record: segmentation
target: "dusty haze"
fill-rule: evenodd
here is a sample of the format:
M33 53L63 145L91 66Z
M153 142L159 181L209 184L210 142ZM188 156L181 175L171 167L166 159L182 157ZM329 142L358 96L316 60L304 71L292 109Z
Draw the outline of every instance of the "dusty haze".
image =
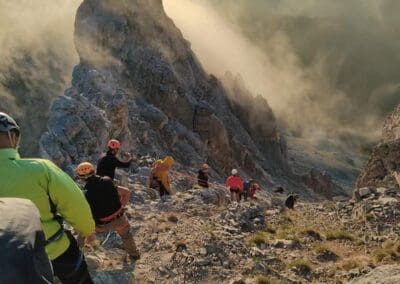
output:
M38 138L46 128L49 107L52 100L56 95L61 95L71 79L71 71L78 59L73 43L73 27L76 10L81 1L54 1L22 0L10 1L0 0L0 7L0 91L0 111L6 111L17 117L20 121L24 131L22 142L22 155L38 155Z
M312 140L329 139L346 136L376 138L384 116L400 101L399 89L400 59L399 55L400 41L396 34L400 27L400 23L393 11L399 10L400 3L395 1L317 1L313 0L301 1L285 1L263 0L248 1L238 0L234 1L164 0L166 10L181 29L204 65L211 72L221 76L227 70L239 73L244 79L249 89L266 97L273 109L294 134L299 134Z

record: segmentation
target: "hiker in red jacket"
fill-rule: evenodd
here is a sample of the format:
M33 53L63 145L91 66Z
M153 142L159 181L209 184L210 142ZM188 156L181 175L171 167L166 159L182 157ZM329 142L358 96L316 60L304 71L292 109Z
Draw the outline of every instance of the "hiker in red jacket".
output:
M234 202L240 202L240 196L243 191L243 180L239 177L238 172L238 170L234 169L231 171L232 175L228 177L225 184L228 189L229 189L231 196L231 201Z

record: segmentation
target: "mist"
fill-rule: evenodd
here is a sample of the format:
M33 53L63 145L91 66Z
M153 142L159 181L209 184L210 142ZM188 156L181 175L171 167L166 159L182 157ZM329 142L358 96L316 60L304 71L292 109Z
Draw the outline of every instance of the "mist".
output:
M24 156L38 155L38 139L46 128L49 108L53 98L62 94L66 87L70 84L72 67L79 61L75 50L73 40L74 21L76 10L81 1L52 1L26 0L6 1L2 0L0 4L0 43L1 47L0 54L0 111L5 111L17 118L23 130L21 151Z
M317 142L328 139L340 139L350 135L352 139L345 138L346 143L359 137L360 140L376 140L380 134L381 124L384 118L400 101L399 89L400 59L400 40L397 35L400 24L395 12L400 8L400 3L395 1L321 1L317 0L297 1L292 0L278 1L271 0L237 1L163 0L167 12L191 43L193 49L206 69L221 78L227 70L241 75L249 90L266 98L283 125L292 135L298 135Z

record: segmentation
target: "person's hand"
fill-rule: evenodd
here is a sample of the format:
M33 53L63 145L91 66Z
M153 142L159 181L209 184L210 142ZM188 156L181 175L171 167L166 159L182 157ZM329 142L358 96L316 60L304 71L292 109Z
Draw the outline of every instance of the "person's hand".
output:
M123 154L124 158L126 158L127 160L131 160L132 159L132 155L128 152L126 152Z
M125 187L119 186L118 185L117 189L120 199L120 200L122 207L124 207L128 204L130 197L131 193L129 189Z

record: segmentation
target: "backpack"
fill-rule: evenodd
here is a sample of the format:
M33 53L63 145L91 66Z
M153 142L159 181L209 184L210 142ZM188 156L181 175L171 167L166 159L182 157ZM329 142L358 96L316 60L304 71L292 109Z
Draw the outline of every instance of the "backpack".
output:
M44 232L42 231L39 212L35 206L30 200L13 198L0 198L0 283L32 283L36 284L49 283L54 283L52 267L45 250L45 244L46 242Z

